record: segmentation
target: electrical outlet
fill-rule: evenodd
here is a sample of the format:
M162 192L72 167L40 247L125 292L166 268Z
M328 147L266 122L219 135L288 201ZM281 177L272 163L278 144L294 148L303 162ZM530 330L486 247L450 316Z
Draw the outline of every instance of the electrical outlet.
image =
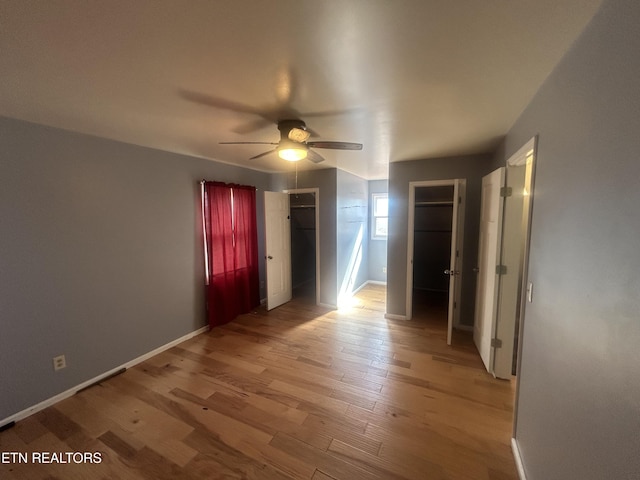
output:
M60 355L53 358L53 366L55 371L57 371L66 368L66 360L64 355Z

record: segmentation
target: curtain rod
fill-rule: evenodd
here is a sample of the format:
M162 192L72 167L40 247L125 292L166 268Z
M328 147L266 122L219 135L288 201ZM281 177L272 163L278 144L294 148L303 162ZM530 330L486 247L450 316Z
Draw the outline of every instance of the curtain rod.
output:
M200 185L204 185L207 181L208 180L203 179L198 182ZM258 191L260 190L256 187L250 186L252 185L248 185L246 186L254 188L257 192ZM230 184L233 185L237 185L241 186L243 185L237 184ZM221 183L225 183L223 182L218 182Z

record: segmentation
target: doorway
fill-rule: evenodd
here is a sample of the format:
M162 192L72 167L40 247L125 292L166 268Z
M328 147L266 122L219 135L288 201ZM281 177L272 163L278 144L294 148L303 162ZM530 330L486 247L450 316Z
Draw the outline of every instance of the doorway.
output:
M483 184L481 231L479 246L479 264L475 271L479 272L477 287L474 339L488 372L498 378L509 379L517 373L517 355L521 346L520 329L526 303L531 300L532 286L526 283L528 263L529 233L532 211L536 139L533 138L512 156L507 161L506 167L501 168L484 177Z
M415 189L414 236L413 291L412 310L414 316L432 316L439 319L446 324L449 293L449 276L443 273L450 267L453 209L453 185L446 186L420 187Z
M290 201L291 269L292 283L292 297L313 304L318 304L320 296L319 267L319 250L318 246L319 230L318 189L298 189L288 190Z
M527 281L529 248L529 235L532 216L536 146L535 136L506 161L506 186L507 192L505 197L501 255L501 265L506 265L506 272L500 275L500 279L496 321L496 338L501 339L503 347L496 350L494 366L495 375L505 379L508 374L516 374L518 364L517 360L518 350L521 345L520 330L526 304L531 301L532 287Z
M411 182L409 192L409 217L407 283L407 318L411 319L414 315L439 317L447 326L447 343L451 344L453 327L458 325L459 319L460 291L462 264L462 238L464 186L464 180L457 179L440 181Z

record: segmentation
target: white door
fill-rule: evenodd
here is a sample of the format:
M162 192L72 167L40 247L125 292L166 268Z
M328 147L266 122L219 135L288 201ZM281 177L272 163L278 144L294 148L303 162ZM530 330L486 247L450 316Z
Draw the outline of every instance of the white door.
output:
M289 210L289 197L288 193L265 192L265 232L267 309L270 310L287 302L292 299L291 274L291 244Z
M492 339L495 338L498 300L498 275L496 269L500 256L503 213L503 203L501 195L501 190L505 182L505 168L501 167L483 178L482 183L481 212L478 262L478 271L474 327L474 340L485 366L490 373L494 373L494 367L495 347L492 347Z

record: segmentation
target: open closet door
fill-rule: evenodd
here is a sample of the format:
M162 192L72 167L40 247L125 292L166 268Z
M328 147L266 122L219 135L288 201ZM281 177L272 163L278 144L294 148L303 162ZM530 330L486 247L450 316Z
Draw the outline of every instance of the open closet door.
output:
M494 373L494 366L495 348L492 342L496 333L496 322L498 302L498 291L499 273L496 269L500 259L501 240L503 217L503 203L501 195L501 190L505 183L505 168L501 167L483 178L482 185L479 249L478 257L476 299L474 326L474 340L488 373Z
M291 267L291 244L289 210L289 193L265 192L265 239L266 261L266 273L267 311L288 302L292 298Z
M447 334L447 344L451 346L452 340L453 326L459 324L460 300L460 296L462 280L462 247L464 215L464 211L462 207L464 204L464 195L465 191L463 182L457 179L454 181L453 204L451 245L450 262L450 267L444 273L449 275L448 321Z

